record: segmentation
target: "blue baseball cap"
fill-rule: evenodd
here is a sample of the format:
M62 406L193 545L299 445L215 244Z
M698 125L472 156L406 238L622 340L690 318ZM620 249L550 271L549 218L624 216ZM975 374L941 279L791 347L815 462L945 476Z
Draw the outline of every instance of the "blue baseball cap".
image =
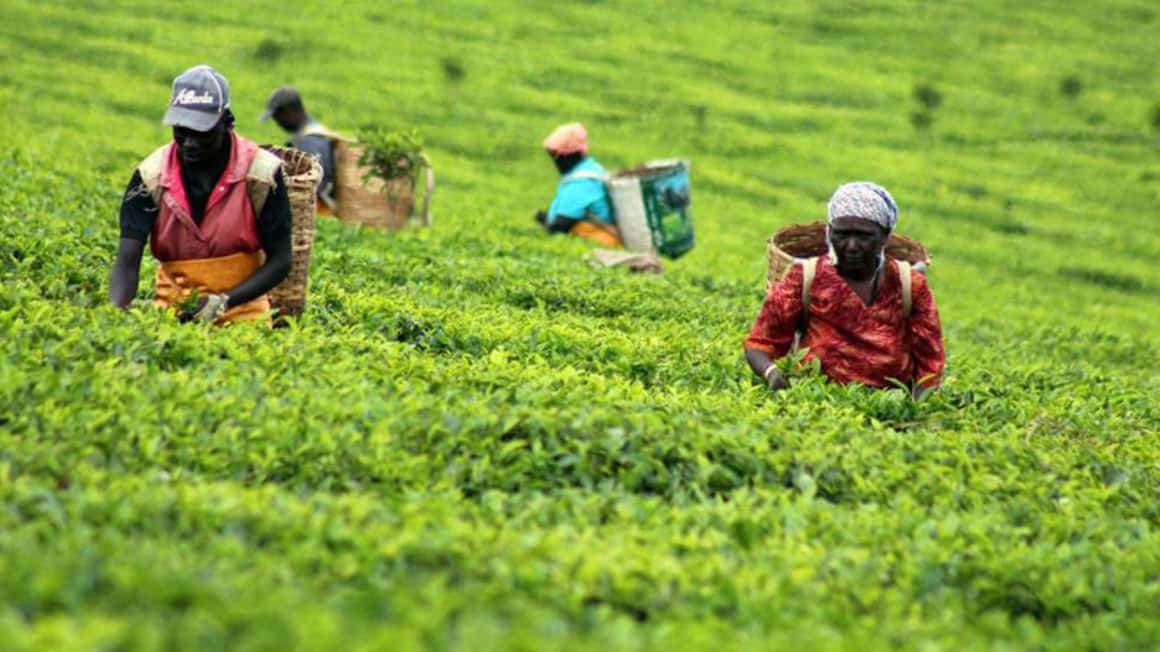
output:
M162 122L166 125L183 127L202 132L210 131L219 121L230 105L228 80L209 65L199 65L185 71L175 78L170 103Z
M267 100L266 109L259 118L260 121L266 121L281 110L285 108L294 107L302 107L302 100L300 94L295 88L287 86L277 88L273 91Z

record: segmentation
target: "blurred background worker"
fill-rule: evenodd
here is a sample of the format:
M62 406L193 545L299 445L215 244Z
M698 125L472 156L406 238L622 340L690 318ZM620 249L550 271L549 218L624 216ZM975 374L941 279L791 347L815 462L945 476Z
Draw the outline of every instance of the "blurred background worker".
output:
M606 171L588 152L588 136L585 128L580 122L561 125L545 139L543 145L562 177L555 196L547 211L539 211L535 218L550 233L569 233L590 239L606 247L620 247L621 241L616 227L611 203L604 182Z
M907 264L886 258L885 247L898 219L898 209L891 195L882 187L865 181L841 185L829 200L827 235L829 254L796 263L769 292L744 346L749 367L776 392L789 384L772 360L790 354L798 332L801 346L808 349L805 359L817 359L825 376L842 384L854 382L878 388L893 388L895 381L909 385L916 394L938 386L946 360L939 316L925 277Z
M282 160L235 133L227 80L211 67L203 65L189 69L174 80L170 104L162 122L173 127L173 141L150 154L133 173L121 206L119 245L110 280L110 299L116 306L127 308L137 292L142 254L146 240L160 265L156 277L156 306L178 308L178 318L220 323L267 319L270 308L268 293L284 280L291 268L291 209L281 170ZM199 300L182 306L196 292Z
M282 129L291 134L290 146L313 154L319 158L324 173L318 188L318 197L320 201L320 211L331 214L335 213L335 143L340 137L308 114L298 91L291 87L279 87L273 91L267 100L266 109L260 117L261 122L272 118Z

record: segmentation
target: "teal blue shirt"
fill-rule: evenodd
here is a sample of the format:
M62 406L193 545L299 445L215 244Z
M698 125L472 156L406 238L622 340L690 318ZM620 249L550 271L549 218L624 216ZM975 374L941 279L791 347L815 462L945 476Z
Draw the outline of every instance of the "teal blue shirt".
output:
M591 156L585 158L561 179L555 196L548 209L548 223L551 224L558 215L575 219L584 219L590 215L595 219L606 224L615 224L612 208L603 180L590 178L577 178L577 172L590 173L602 176L606 174L605 169Z

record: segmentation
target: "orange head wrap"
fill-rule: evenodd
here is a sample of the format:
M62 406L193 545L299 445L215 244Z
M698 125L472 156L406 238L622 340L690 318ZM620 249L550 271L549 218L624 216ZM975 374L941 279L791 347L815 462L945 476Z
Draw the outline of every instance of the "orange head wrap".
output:
M545 149L554 154L563 155L576 153L587 154L588 150L588 141L587 132L583 124L577 122L559 126L545 139L543 145Z

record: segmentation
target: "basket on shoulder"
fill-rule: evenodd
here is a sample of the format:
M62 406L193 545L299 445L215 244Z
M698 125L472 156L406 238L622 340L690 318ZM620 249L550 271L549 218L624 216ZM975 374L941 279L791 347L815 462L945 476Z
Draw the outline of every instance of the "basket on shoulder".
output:
M768 255L767 290L783 276L793 265L795 261L824 255L828 253L825 221L806 224L794 224L781 228L768 241ZM925 274L932 262L926 249L919 241L897 233L891 233L884 251L888 257L910 263L916 271Z

